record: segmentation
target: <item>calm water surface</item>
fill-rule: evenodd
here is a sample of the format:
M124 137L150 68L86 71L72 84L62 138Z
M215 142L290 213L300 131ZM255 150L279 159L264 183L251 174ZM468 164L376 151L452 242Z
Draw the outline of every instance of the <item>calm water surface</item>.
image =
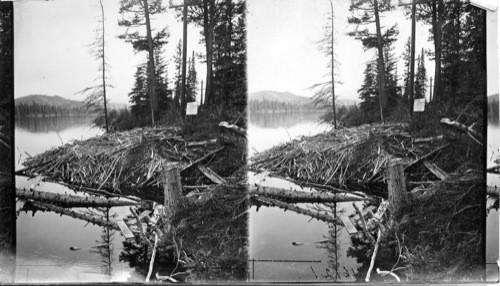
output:
M30 212L20 212L17 221L17 254L16 283L35 282L73 282L144 281L143 277L137 274L129 267L128 262L119 262L119 256L123 248L122 244L123 238L119 232L113 231L107 232L105 228L89 224L83 221L49 212L38 212L34 214ZM90 127L91 118L86 117L66 118L38 118L16 122L15 135L16 151L16 169L22 168L22 162L29 156L33 156L71 141L85 139L101 134L102 130ZM72 190L58 184L41 182L35 189L48 192L74 194ZM35 181L18 176L15 183L18 188L29 187L33 185ZM129 213L126 207L109 209L109 215L115 215L122 217ZM109 247L96 248L95 246L103 244L109 241ZM83 248L72 252L70 246Z
M249 225L250 241L250 251L249 276L252 281L353 281L358 265L354 259L347 256L347 249L350 244L350 237L346 230L341 227L315 220L307 216L277 208L271 208L263 206L258 209L252 205ZM319 114L251 114L248 127L249 151L250 155L263 151L277 145L302 136L314 135L331 129L331 125L318 123ZM276 178L268 178L263 181L264 175L249 173L249 184L259 183L263 185L287 188L292 184ZM333 213L333 204L301 204L301 207L313 209L320 207L328 210ZM354 212L351 203L338 203L337 212L344 211L348 213ZM334 268L338 260L339 276L335 275ZM294 246L291 242L297 242L302 245Z

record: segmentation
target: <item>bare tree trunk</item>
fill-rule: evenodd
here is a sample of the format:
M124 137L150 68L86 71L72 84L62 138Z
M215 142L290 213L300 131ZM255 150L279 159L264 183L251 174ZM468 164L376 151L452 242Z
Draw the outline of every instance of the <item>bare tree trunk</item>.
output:
M184 0L183 11L183 35L182 58L182 65L181 88L181 115L183 119L185 118L186 114L186 108L187 104L186 99L186 69L187 47L187 10L188 6L186 0Z
M444 5L443 0L434 0L432 4L432 26L434 38L435 60L434 88L433 93L433 99L440 100L442 95L440 94L441 82L441 59L442 27L443 21Z
M383 113L385 109L387 102L385 91L385 66L383 54L383 44L382 39L380 19L379 15L378 0L374 0L374 9L376 28L377 37L378 59L378 76L379 82L378 80L379 90L379 99L380 111L381 121L384 122L384 117Z
M211 0L207 0L203 0L203 19L204 25L203 23L205 39L206 57L206 62L207 68L205 94L205 103L209 105L213 103L212 84L213 73L212 69L213 63L213 24L211 19L211 10L212 10L211 6L214 5ZM208 1L209 3L210 2L210 7Z
M412 3L412 16L411 14L412 20L411 40L410 63L410 78L408 83L409 89L409 113L411 117L413 117L414 99L414 93L415 71L415 45L416 23L416 0L413 0Z
M33 190L22 188L24 189L16 189L16 197L23 199L35 200L37 201L60 205L67 207L104 207L125 206L138 205L139 203L134 201L119 199L108 199L100 197L86 197L70 195L52 193Z
M62 207L55 206L50 204L38 202L31 202L32 205L39 209L47 211L51 211L57 213L69 216L78 219L87 221L93 224L98 225L104 227L109 227L116 230L121 230L116 223L117 222L103 220L99 218L89 215L74 211L66 209Z
M156 83L155 76L154 52L153 39L152 40L151 26L149 14L149 8L147 0L143 0L144 5L146 22L147 36L149 59L148 69L149 73L148 80L149 78L149 87L150 101L151 113L152 125L155 126L155 115L157 108L156 96L155 83Z
M105 52L105 26L104 9L103 7L102 0L100 0L100 3L102 15L102 67L102 72L103 90L104 112L106 133L109 132L109 128L108 115L107 109L106 88L106 73Z

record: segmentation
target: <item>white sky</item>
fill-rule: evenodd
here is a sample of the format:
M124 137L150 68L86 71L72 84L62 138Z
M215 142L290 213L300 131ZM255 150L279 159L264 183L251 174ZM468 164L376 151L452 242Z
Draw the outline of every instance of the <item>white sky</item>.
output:
M313 92L307 88L314 84L329 81L329 76L324 77L328 70L327 64L331 59L319 51L317 43L323 36L322 26L330 24L327 16L331 13L330 0L248 0L248 62L249 92L264 90L289 91L296 94L306 96L312 96ZM337 72L343 85L336 85L336 95L341 98L358 99L357 91L361 85L366 62L374 59L374 51L364 52L360 41L346 35L347 31L353 30L355 26L347 24L348 11L350 0L333 0L335 17L335 28L336 42L335 49L336 59L340 64ZM389 27L397 22L400 30L395 50L397 57L400 57L411 30L411 21L405 18L401 8L384 16L383 25ZM431 48L432 44L428 42L428 29L417 22L416 51L418 56L422 47ZM428 76L432 76L434 71L432 63L427 59L427 70ZM403 71L403 61L399 62L397 75L401 76Z
M58 95L75 100L82 100L83 96L74 94L86 87L95 85L94 79L99 76L97 69L99 63L89 53L89 46L95 39L95 29L99 28L100 7L98 0L61 0L39 1L14 1L15 19L15 97L19 97L34 94ZM128 103L128 94L132 89L137 65L144 62L147 56L146 52L134 54L131 44L117 38L119 34L123 33L124 28L118 26L117 22L120 17L118 12L119 6L119 0L104 0L104 5L106 21L106 36L107 46L106 56L111 69L109 74L111 78L110 83L115 87L107 90L111 102ZM173 78L174 63L170 62L175 52L175 48L182 36L182 23L175 20L174 11L170 10L165 14L152 18L154 26L161 28L167 25L170 32L169 42L164 48L165 52L164 56L169 62L169 79ZM197 53L205 51L203 46L199 44L200 40L199 28L190 25L188 32L188 58L192 53L193 48ZM197 60L198 81L205 79L205 66Z

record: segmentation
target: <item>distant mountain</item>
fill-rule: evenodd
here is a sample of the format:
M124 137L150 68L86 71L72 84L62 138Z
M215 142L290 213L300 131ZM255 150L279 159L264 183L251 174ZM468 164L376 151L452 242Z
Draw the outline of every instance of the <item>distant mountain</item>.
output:
M300 96L289 92L267 91L261 91L249 93L248 98L249 101L264 101L262 100L273 101L291 103L302 103L306 104L308 103L312 103L312 99L307 97ZM358 100L346 99L337 98L336 103L339 107L341 105L347 106L351 106L356 105L360 102Z
M68 99L57 95L53 96L34 94L35 95L30 95L18 98L15 99L15 104L18 105L23 104L27 105L31 105L35 103L39 105L44 105L60 107L65 108L80 108L85 106L82 102ZM122 103L114 103L110 102L108 105L110 109L122 109L127 108L127 105Z
M30 105L34 104L43 105L47 105L61 107L74 108L78 108L83 106L82 102L67 99L57 95L53 96L34 94L35 95L30 95L14 99L16 105L23 104Z

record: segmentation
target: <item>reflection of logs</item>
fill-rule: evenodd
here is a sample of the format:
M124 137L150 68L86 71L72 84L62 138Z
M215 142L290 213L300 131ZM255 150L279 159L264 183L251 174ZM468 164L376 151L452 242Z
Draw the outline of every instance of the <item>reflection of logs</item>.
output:
M112 221L108 221L89 215L74 211L70 210L60 207L45 203L32 201L30 204L39 209L47 211L51 211L57 213L69 216L78 219L87 221L93 224L98 225L104 227L108 227L117 230L121 230L116 223Z
M299 207L293 204L285 203L278 200L267 198L256 196L252 196L252 204L259 205L263 205L272 207L275 206L283 209L292 211L297 213L302 214L327 222L331 222L340 225L344 225L341 220L341 219L334 217L330 215L325 211L322 212L318 211L311 211L311 210Z
M309 192L299 191L292 189L277 188L273 187L261 186L249 185L249 194L255 194L261 196L276 198L281 200L285 200L289 202L317 203L349 202L354 201L360 201L369 200L369 198L363 198L357 195L354 195L349 193L335 194L324 192Z
M108 199L100 197L86 197L46 192L38 191L31 189L26 189L16 189L16 195L18 198L34 200L47 203L61 205L67 207L105 207L124 206L137 205L138 203L133 201L120 199Z

